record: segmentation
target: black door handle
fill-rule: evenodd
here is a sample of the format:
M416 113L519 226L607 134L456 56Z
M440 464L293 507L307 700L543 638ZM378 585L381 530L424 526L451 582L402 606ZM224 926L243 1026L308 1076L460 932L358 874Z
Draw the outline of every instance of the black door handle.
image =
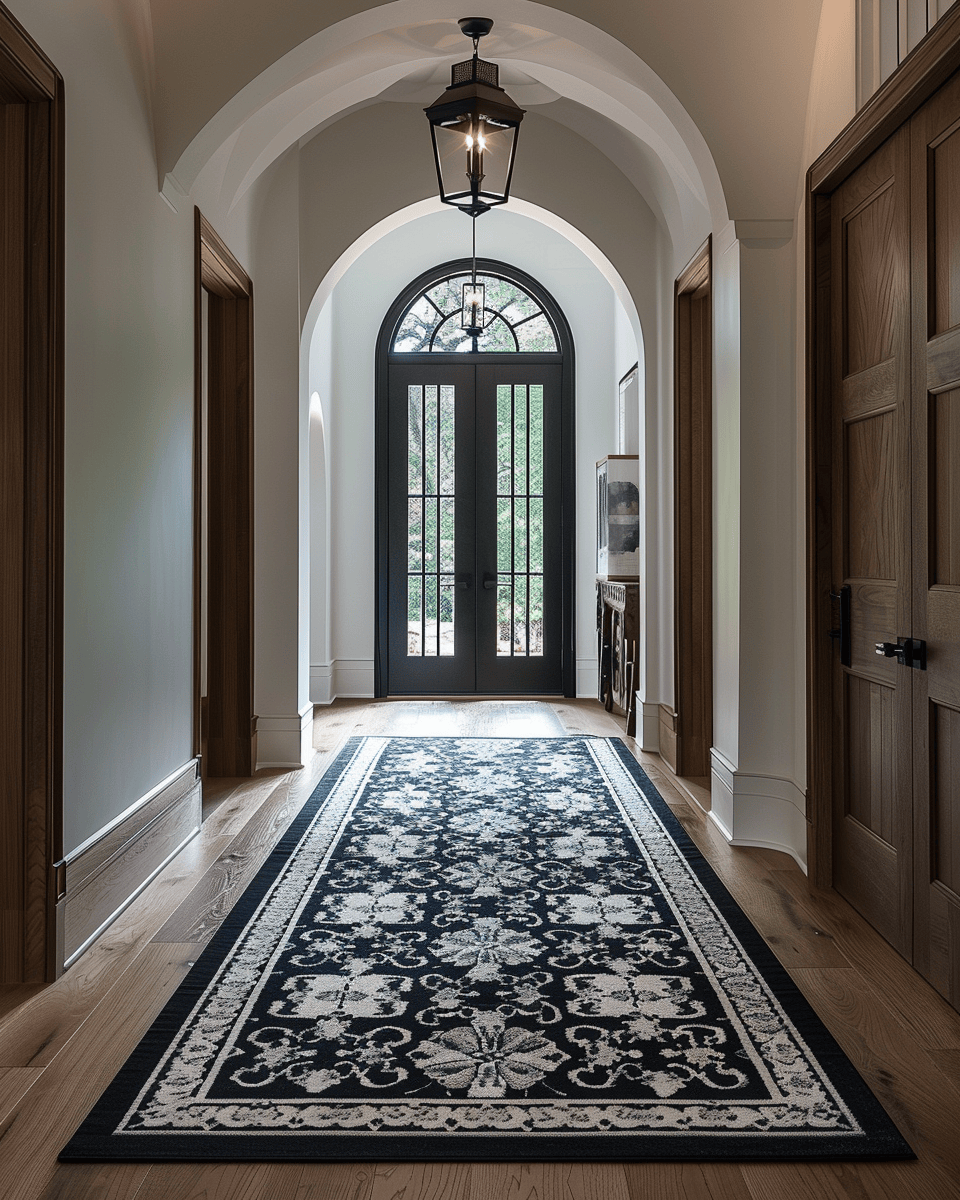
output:
M926 644L923 640L900 637L896 643L886 642L875 643L876 655L890 658L896 658L898 664L921 670L926 670Z
M839 612L840 620L839 627L829 631L829 636L839 641L840 657L841 665L848 667L852 665L851 617L851 585L843 585L838 592L830 592L830 599L839 601Z
M472 586L472 581L473 579L472 574L465 574L461 579L456 582L455 586L457 590L466 590Z
M485 573L483 581L483 587L486 589L492 589L496 587L496 577Z

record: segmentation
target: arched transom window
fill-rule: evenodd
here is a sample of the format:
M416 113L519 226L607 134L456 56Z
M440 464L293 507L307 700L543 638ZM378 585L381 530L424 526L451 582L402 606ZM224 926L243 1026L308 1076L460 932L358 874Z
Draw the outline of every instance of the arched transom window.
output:
M462 272L433 283L413 301L399 323L391 348L394 353L424 353L477 352L554 353L558 351L558 341L552 323L540 303L515 282L492 274L478 273L477 282L485 285L484 331L475 340L461 327L463 285L471 282L470 273Z

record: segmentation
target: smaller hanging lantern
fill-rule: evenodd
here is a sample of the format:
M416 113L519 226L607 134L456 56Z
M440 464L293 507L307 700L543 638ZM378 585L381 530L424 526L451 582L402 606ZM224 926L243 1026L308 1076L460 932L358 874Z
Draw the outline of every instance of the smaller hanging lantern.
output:
M499 86L499 69L496 64L478 59L478 39L488 34L494 23L489 18L463 18L458 22L464 34L474 41L473 59L453 65L450 85L434 104L424 110L430 123L434 156L442 202L456 206L474 217L508 201L519 127L524 113Z
M477 337L482 333L485 327L485 285L474 280L463 285L462 294L461 327L470 336Z

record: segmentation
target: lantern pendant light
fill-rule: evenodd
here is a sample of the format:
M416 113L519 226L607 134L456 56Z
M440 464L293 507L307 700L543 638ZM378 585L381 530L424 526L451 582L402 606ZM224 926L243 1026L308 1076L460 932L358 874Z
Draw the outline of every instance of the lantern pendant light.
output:
M478 41L492 29L493 21L487 18L472 17L459 20L462 32L473 40L474 50L473 59L453 64L450 85L434 104L424 110L430 123L434 156L442 202L456 206L474 218L493 207L508 202L518 133L524 113L499 86L499 67L478 57Z

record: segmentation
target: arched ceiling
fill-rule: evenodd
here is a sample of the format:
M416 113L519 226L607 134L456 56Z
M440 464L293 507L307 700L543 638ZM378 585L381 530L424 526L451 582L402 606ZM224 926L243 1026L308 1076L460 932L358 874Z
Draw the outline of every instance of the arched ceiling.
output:
M791 0L787 5L766 0L557 0L550 6L524 0L486 0L483 11L497 23L482 52L517 73L517 102L557 108L551 115L589 137L592 114L598 113L634 140L640 160L645 146L675 183L681 207L685 190L700 197L715 218L782 219L792 216L802 164L802 139L821 0ZM342 113L378 97L401 99L444 77L447 65L470 52L456 25L463 4L445 0L400 0L377 6L358 0L212 0L151 0L156 73L155 122L160 178L169 173L187 191L215 153L224 165L226 191L238 196L286 147Z

